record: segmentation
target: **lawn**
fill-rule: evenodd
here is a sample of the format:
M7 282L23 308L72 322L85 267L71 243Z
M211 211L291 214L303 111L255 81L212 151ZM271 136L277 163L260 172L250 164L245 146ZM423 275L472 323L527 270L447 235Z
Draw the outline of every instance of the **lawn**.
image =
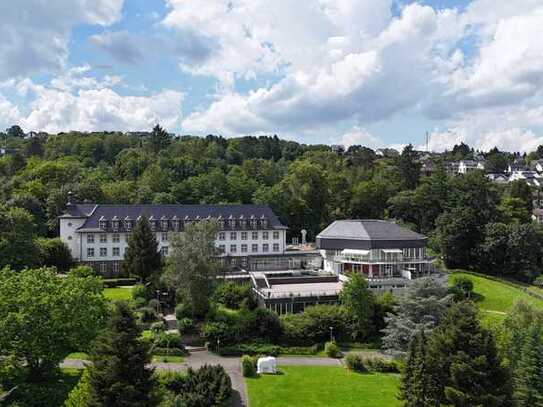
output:
M501 282L468 273L455 272L450 277L451 282L453 277L459 275L467 277L473 282L476 302L483 313L484 321L493 324L504 319L506 313L510 310L513 304L517 300L522 299L536 307L543 310L543 301L533 297L525 293L521 285L515 286L505 282Z
M132 287L116 287L114 288L105 288L104 291L104 295L107 299L112 300L130 300L132 297Z
M181 356L161 355L154 355L152 358L152 362L155 363L182 363L185 359Z
M251 407L348 407L383 407L398 406L399 404L395 397L397 393L399 384L399 375L374 373L359 374L342 367L320 366L280 366L281 375L263 375L257 378L246 378Z

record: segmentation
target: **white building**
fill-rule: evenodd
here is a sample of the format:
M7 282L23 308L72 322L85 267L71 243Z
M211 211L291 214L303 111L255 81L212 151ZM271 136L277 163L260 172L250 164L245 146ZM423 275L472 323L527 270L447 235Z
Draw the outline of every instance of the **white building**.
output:
M258 205L123 205L77 204L69 202L65 214L60 217L60 237L68 246L74 259L78 262L89 265L103 274L114 275L118 273L128 244L128 238L139 217L147 218L158 242L160 252L165 256L169 255L170 243L173 235L183 231L186 224L213 218L219 222L220 227L215 244L221 254L220 258L226 264L246 267L250 257L259 256L264 258L283 255L286 248L286 228L268 206Z
M461 174L465 174L474 170L483 170L485 169L485 165L483 161L467 160L463 160L459 162L458 167L458 173Z

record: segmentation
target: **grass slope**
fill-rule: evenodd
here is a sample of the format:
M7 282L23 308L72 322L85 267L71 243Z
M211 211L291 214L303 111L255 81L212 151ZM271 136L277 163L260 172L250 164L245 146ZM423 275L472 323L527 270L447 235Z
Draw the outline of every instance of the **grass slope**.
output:
M521 285L514 285L510 283L498 281L469 273L455 272L450 275L449 281L453 280L454 276L464 276L470 279L473 283L476 302L483 314L483 323L493 325L502 321L506 314L511 308L515 301L522 299L536 307L543 310L543 301L527 294Z
M393 374L361 374L352 372L342 367L316 366L286 366L280 367L281 375L264 375L260 377L246 379L251 407L384 407L390 407L400 405L395 397L398 391L399 375Z

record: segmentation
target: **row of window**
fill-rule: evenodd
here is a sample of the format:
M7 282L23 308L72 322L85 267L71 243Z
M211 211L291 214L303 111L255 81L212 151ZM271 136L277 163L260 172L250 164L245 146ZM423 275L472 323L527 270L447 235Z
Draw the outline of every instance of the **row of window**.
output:
M222 241L227 239L226 238L226 232L219 232L218 236L218 240ZM251 234L252 240L258 240L259 232L254 230ZM268 240L269 238L269 232L267 231L263 231L262 234L262 239L264 240ZM241 236L241 240L248 240L248 232L240 232ZM237 233L239 232L230 232L230 240L237 240ZM278 231L274 231L273 234L273 239L276 240L280 238L280 235Z
M108 257L108 248L103 247L99 249L99 256L102 257ZM112 250L112 256L115 257L120 257L121 255L121 251L119 247L113 247ZM90 247L92 248L87 248L87 258L91 258L95 257L95 248ZM167 256L168 254L168 247L165 246L160 248L160 252L163 256Z
M248 253L248 244L240 244L240 253ZM232 244L229 248L229 253L237 253L238 245ZM273 252L280 252L280 246L277 242L272 245ZM259 246L258 244L251 244L251 252L258 252ZM262 244L262 252L269 252L269 244L265 243L267 244ZM226 246L222 244L218 246L218 247L221 252L224 253L226 252Z
M255 219L237 219L219 220L219 226L223 229L227 227L232 228L255 228L260 227L265 228L269 227L269 221L265 218ZM165 231L171 229L177 231L182 230L185 224L189 224L194 221L206 220L199 217L193 220L187 219L183 221L177 220L172 220L170 221L166 219L156 220L152 217L148 219L152 231L160 228ZM130 231L135 224L135 220L125 219L124 221L114 220L109 221L103 217L99 221L99 229L106 230L110 225L112 230L117 231L123 226L125 230Z
M99 233L99 243L108 243L108 235L105 233ZM121 239L121 235L118 233L113 233L111 238L113 243L119 243ZM95 243L95 234L87 234L87 243L91 244ZM168 233L160 233L160 241L167 242L169 239ZM226 240L226 232L219 232L218 236L218 240ZM262 234L262 240L269 240L269 232L265 230ZM253 231L251 234L252 240L258 240L259 232ZM280 237L279 231L273 231L273 239L277 241ZM237 240L237 232L230 232L230 240ZM241 232L241 240L248 240L248 232ZM159 240L159 235L157 235L157 240Z

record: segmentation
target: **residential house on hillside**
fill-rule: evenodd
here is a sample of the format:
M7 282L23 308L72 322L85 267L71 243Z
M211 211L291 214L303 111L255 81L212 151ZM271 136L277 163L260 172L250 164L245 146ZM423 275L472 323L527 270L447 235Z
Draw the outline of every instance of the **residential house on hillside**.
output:
M543 173L543 159L538 159L540 160L535 160L530 163L530 169L538 172L539 173Z
M483 161L469 160L461 160L458 164L458 174L465 174L472 171L477 170L484 170L485 168L485 162Z
M536 171L522 170L515 170L510 174L509 179L509 183L514 181L519 180L525 181L528 185L535 187L539 187L543 185L543 177L539 175Z

